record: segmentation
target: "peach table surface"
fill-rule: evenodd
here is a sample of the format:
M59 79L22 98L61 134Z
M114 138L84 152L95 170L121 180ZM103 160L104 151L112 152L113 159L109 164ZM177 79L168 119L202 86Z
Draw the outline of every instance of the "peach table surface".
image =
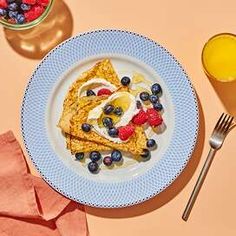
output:
M186 0L172 1L148 0L144 1L124 0L88 0L84 1L72 0L65 0L72 14L74 23L73 35L89 30L105 28L119 28L137 32L145 35L157 41L173 53L187 71L197 92L202 107L200 139L193 157L184 173L164 192L157 197L143 204L126 209L110 210L87 208L88 224L91 236L123 236L164 235L168 236L177 235L205 236L227 235L236 235L235 213L236 209L236 190L235 186L236 174L236 151L235 147L236 133L235 129L230 133L223 147L216 156L201 192L198 198L188 222L185 222L180 218L209 149L208 138L221 112L225 111L223 103L202 71L200 56L203 45L209 37L220 32L236 32L235 18L236 0L206 0L192 1ZM16 53L8 44L5 38L3 30L0 30L0 107L1 111L0 120L0 133L11 129L22 143L20 128L20 108L24 89L32 72L39 61L25 58ZM32 172L36 174L36 170L31 166Z

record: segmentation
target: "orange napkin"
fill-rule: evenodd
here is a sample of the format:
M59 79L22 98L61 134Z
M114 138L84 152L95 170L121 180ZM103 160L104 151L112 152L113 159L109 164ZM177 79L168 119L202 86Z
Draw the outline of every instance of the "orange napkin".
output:
M11 236L9 235L19 236L87 236L88 234L87 224L85 211L83 206L64 197L48 186L41 178L31 175L27 165L20 146L11 131L1 135L0 136L0 236Z

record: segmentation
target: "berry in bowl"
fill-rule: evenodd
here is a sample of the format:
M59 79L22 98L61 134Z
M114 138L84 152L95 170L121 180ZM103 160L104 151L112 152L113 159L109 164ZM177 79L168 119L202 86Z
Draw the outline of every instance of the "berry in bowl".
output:
M9 29L18 30L23 30L31 28L35 26L40 23L46 18L50 11L54 0L0 0L0 23L5 27Z

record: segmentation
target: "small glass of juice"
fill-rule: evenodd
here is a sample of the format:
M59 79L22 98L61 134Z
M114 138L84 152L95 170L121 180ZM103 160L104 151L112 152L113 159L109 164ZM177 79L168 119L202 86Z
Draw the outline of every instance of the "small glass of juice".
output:
M214 36L208 40L203 49L202 54L202 62L204 70L208 77L219 81L224 82L236 81L236 35L229 33L222 33Z

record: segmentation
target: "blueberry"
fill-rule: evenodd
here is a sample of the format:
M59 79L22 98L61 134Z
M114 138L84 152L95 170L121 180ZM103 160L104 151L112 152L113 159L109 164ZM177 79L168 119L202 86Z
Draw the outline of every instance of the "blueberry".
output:
M97 163L92 161L93 162L89 162L88 166L88 170L92 173L96 173L97 172L99 167Z
M153 139L148 139L146 145L148 148L152 148L156 146L156 141Z
M14 2L8 5L8 9L12 11L16 11L18 8L18 4Z
M92 151L89 156L91 160L91 161L96 162L100 160L101 158L101 154L97 151Z
M9 4L15 2L17 0L7 0L7 1Z
M114 150L113 152L112 150L111 157L112 161L117 162L121 161L122 157L122 153L118 150Z
M157 95L153 95L153 94L149 96L149 99L151 103L157 103L158 101L158 96Z
M149 100L149 93L147 92L141 92L140 94L140 98L142 101L146 101Z
M23 14L18 14L16 18L17 23L19 24L23 24L25 22L25 18Z
M112 128L113 126L113 122L111 118L109 117L104 117L102 120L102 122L104 126L104 127L108 128Z
M4 9L0 8L0 16L4 16L3 17L7 15L7 11Z
M140 101L138 101L140 100L136 101L136 107L139 109L143 108L142 107L142 105Z
M159 94L163 93L162 92L162 89L160 85L161 84L156 83L152 85L151 88L152 93L156 95Z
M13 19L15 19L17 17L18 13L17 11L9 11L8 14L9 17Z
M31 6L27 4L23 3L20 5L20 7L23 11L27 11L30 10Z
M105 156L107 157L104 157L103 161L104 165L109 166L113 165L112 164L112 160L110 156Z
M75 158L78 160L82 160L84 157L84 153L82 152L77 153L75 154Z
M153 108L158 111L161 111L163 108L162 104L158 102L158 103L153 104Z
M123 113L123 109L120 107L116 107L114 110L114 114L118 116L121 116Z
M96 96L95 92L92 90L87 90L86 93L87 96Z
M103 111L105 114L109 114L113 112L114 108L114 106L110 104L109 104L105 105L105 107L103 109Z
M125 76L121 79L121 84L125 86L128 86L129 85L131 81L129 77Z
M143 149L143 154L141 154L141 157L146 159L147 158L151 157L150 156L150 151L147 149Z
M91 125L86 123L83 123L81 127L84 132L89 132L91 129Z
M117 137L118 135L118 129L115 128L115 127L111 127L113 128L108 129L108 132L109 136L113 137Z

